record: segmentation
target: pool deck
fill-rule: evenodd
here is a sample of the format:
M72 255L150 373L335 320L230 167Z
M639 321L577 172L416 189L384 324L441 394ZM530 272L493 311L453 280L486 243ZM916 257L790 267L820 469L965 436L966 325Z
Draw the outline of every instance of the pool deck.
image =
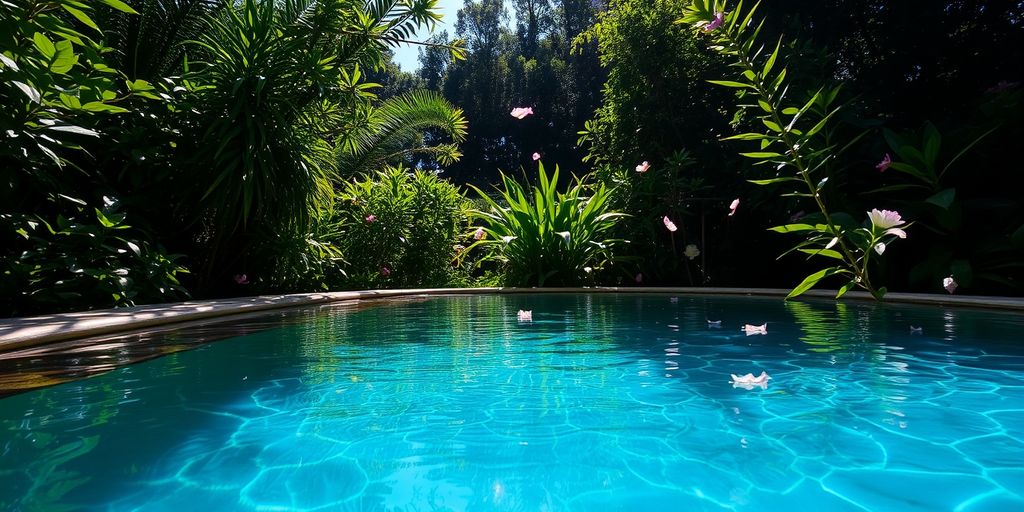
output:
M606 293L718 295L784 297L789 290L778 289L700 288L597 287L591 288L485 288L377 290L277 295L186 302L48 315L0 320L0 352L80 338L142 330L173 324L274 310L339 302L415 296L532 293ZM1024 312L1024 298L891 293L885 296L885 303L904 303L930 305L945 307L974 307ZM836 291L822 290L811 290L804 296L816 298L833 298ZM868 293L850 292L842 300L872 300Z

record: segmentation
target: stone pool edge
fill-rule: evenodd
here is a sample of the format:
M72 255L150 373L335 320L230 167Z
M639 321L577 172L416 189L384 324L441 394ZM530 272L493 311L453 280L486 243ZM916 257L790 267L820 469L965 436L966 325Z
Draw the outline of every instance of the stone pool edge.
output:
M56 342L101 335L106 335L200 320L330 303L406 296L541 293L601 293L721 295L784 297L789 290L762 288L706 288L684 287L660 288L596 287L592 288L452 288L373 290L275 295L162 304L0 320L0 352L26 348ZM972 296L949 296L921 294L891 293L886 296L886 302L959 307L975 307L1024 312L1024 298ZM836 292L828 290L811 290L804 295L815 298L833 298ZM850 292L842 300L872 300L868 293Z

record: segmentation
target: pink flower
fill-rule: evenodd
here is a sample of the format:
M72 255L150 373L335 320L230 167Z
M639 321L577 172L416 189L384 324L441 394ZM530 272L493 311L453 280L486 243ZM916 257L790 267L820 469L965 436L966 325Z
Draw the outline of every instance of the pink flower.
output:
M731 203L729 207L731 211L728 215L728 216L732 216L735 214L740 202L739 198L735 198Z
M371 214L366 217L365 220L368 223L372 223L376 221L377 219L375 215Z
M745 324L742 329L747 336L756 335L767 335L767 325L766 323L759 326L749 324Z
M534 113L531 107L515 107L511 112L511 116L521 120L525 118L525 117Z
M943 279L943 286L948 293L953 294L958 286L952 275Z
M873 209L873 210L867 213L870 221L872 225L880 229L887 229L896 227L905 223L898 212L894 211ZM905 238L905 232L900 238ZM892 233L895 234L900 235L896 233Z
M663 222L668 231L672 232L676 232L677 230L677 226L666 216L663 217Z
M741 376L731 374L733 387L741 387L750 390L756 387L767 388L768 380L772 379L766 372L762 371L760 375L756 377L751 373Z
M637 284L641 284L643 281L643 274L641 273L637 273L635 277L635 281Z
M485 238L486 234L483 228L481 227L474 232L473 236L474 240L481 240Z
M390 276L391 272L389 268L385 266L381 266L379 272L381 276L386 278Z
M880 162L875 166L880 172L884 172L886 170L891 166L892 162L890 154L886 153Z
M239 285L245 285L249 284L248 278L246 274L239 274L234 276L234 281Z
M537 152L534 152L532 155L532 159L535 161L539 160L541 158L541 154Z
M706 32L710 32L718 28L723 24L724 20L724 13L719 12L715 14L715 19L707 23L702 29Z
M635 169L637 173L644 173L649 170L650 166L650 165L648 161L643 161L641 164L637 165Z

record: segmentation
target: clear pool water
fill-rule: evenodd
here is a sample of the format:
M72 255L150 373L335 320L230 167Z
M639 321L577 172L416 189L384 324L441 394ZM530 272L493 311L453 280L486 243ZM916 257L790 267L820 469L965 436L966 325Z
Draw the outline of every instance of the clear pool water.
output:
M730 298L608 295L447 297L320 315L308 322L221 341L81 380L0 399L0 510L397 510L741 510L908 510L939 511L1024 510L1024 318L1019 315L979 311ZM773 377L767 389L733 388L728 374L764 371ZM768 335L744 336L740 326L768 322ZM516 310L533 309L533 323L518 323ZM723 321L720 329L710 328L706 319Z

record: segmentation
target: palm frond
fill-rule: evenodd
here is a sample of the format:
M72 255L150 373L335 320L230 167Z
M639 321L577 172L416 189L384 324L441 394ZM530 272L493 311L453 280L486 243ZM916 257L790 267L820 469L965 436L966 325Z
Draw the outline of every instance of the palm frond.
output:
M367 108L354 117L354 123L339 136L338 152L339 166L344 174L351 175L368 171L406 155L414 153L425 153L435 155L444 166L462 156L454 144L429 144L423 135L427 130L436 129L457 143L462 142L466 138L468 124L461 109L457 108L436 91L413 91L384 101L380 106Z

